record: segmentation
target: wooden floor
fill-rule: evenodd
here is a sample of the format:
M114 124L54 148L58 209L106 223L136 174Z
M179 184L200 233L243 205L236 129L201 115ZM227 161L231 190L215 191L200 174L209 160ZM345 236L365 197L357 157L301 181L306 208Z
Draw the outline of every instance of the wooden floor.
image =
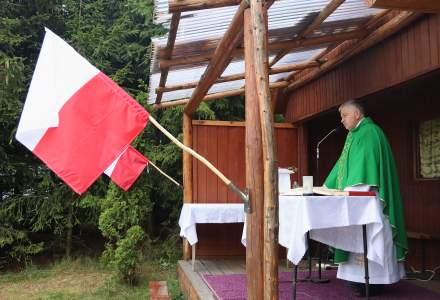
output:
M216 299L210 289L203 280L202 276L206 274L230 274L245 273L245 260L195 260L194 271L190 261L178 260L177 272L181 288L187 299L193 300L209 300Z
M188 300L214 300L216 298L204 281L202 277L205 274L217 275L218 274L242 274L246 273L245 266L245 259L240 259L196 260L194 271L192 267L191 261L179 260L177 266L177 272L181 288L183 292ZM411 282L413 283L438 293L440 292L440 280L434 280L429 282L413 281ZM279 270L282 271L290 271L293 269L285 267L285 263L281 263ZM307 270L306 262L302 261L299 267L300 270Z
M186 261L182 260L178 261L177 272L181 288L188 300L211 300L216 298L204 281L202 276L206 274L214 275L223 274L242 274L246 273L246 265L244 257L243 259L232 259L224 260L226 259L212 260L195 260L194 272L192 266L191 261ZM279 271L285 271L290 270L285 266L280 266Z

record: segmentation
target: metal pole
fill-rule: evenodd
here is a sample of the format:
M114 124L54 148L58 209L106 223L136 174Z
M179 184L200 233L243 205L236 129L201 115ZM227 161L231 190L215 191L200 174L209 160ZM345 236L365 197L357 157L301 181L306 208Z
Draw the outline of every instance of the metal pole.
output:
M310 245L310 234L308 231L306 235L307 241L307 248L308 260L308 276L304 278L299 280L300 282L311 281L312 281L312 257Z
M312 257L310 243L310 234L311 233L307 232L307 236L308 250L308 280L311 280L312 276L311 274L312 270Z
M296 265L294 265L293 277L292 288L292 297L290 297L294 300L296 300L296 292L297 278L297 274L298 266Z
M367 299L369 299L369 276L368 261L367 256L368 252L367 245L367 235L366 224L364 224L363 226L362 224L363 236L364 255L365 279L366 298Z
M311 280L312 282L317 283L327 283L331 280L327 279L323 279L322 276L321 266L322 262L322 248L320 243L318 241L318 278L315 278ZM316 148L316 185L320 187L320 181L319 162L319 143Z

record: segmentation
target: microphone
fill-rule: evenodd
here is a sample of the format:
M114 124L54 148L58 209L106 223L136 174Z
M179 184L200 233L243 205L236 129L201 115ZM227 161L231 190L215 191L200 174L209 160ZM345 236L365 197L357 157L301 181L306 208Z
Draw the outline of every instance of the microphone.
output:
M340 131L341 127L342 126L339 126L337 127L332 130L317 143L316 152L316 156L317 154L316 158L319 159L319 147L322 142L327 139L330 135L339 131Z
M341 126L339 126L333 129L318 142L316 148L316 172L317 182L319 186L320 177L319 172L319 148L320 144L324 141L331 135L336 132L338 132L341 128ZM319 264L318 269L318 278L314 278L313 277L312 282L317 283L325 283L329 282L329 279L323 278L322 279L321 268L322 256L321 252L321 248L319 244L318 243L319 261L318 259ZM309 269L311 269L311 258L309 255Z

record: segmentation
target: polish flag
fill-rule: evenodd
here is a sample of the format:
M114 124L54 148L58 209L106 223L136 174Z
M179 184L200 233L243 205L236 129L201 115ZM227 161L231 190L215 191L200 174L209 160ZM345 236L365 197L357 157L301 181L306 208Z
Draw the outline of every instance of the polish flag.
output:
M122 89L108 77L92 65L64 41L46 28L46 33L28 93L15 138L28 148L77 193L81 194L115 161L147 124L149 116L148 112Z
M149 162L149 160L134 148L132 146L128 146L124 152L106 169L104 173L110 177L112 181L125 191L127 191L137 179Z

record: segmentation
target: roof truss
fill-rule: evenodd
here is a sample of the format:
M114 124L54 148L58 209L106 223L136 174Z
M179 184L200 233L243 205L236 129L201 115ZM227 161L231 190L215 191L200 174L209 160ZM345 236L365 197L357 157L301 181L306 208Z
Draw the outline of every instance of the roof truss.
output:
M195 56L175 57L176 50L174 46L179 22L182 17L181 12L202 9L236 5L239 0L216 0L212 1L192 0L169 0L169 11L173 13L166 47L160 51L159 59L160 75L159 85L155 90L156 95L155 108L161 108L172 107L178 105L186 105L185 113L190 114L194 112L202 101L206 101L243 94L245 88L238 88L206 95L214 84L231 82L244 79L244 73L237 73L220 77L231 62L243 56L243 12L249 6L245 0L241 1L239 6L226 32L220 41L210 41L217 45L215 50ZM311 81L356 54L370 47L420 17L421 13L409 12L393 13L391 17L387 9L374 15L361 25L356 28L348 30L316 35L317 28L321 28L322 23L343 4L345 0L332 0L318 13L298 32L292 35L291 39L274 40L269 43L268 48L275 56L269 64L269 74L291 73L283 78L271 83L269 89L285 89L288 93ZM167 77L170 68L177 69L182 68L186 65L197 66L208 61L208 65L199 80L166 85ZM320 47L326 49L318 54L306 61L279 66L275 65L288 54L308 47ZM187 89L193 89L191 96L187 98L161 103L163 93L177 91ZM374 5L378 2L392 2L394 1L368 0ZM268 1L267 6L271 5L274 1ZM190 42L187 46L192 47Z
M300 41L298 40L304 39L307 35L311 33L321 25L327 17L337 9L345 0L331 0L327 5L316 17L311 24L302 30L294 39ZM274 59L270 62L269 66L273 66L275 64L286 55L289 51L284 49L277 53L277 54Z

